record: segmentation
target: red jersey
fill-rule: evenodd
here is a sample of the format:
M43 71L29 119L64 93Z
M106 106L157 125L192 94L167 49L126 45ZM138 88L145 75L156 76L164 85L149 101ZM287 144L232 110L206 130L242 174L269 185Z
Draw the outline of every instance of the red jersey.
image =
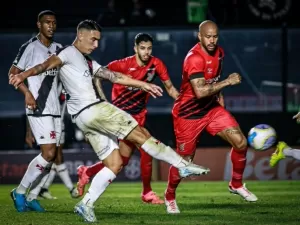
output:
M208 111L214 107L220 105L217 101L217 94L203 98L197 99L190 81L191 75L203 76L207 83L213 83L217 82L220 78L222 68L222 64L224 56L224 52L222 48L217 47L214 55L210 55L203 51L199 43L190 50L184 60L183 67L182 81L180 89L180 95L176 100L173 109L173 115L181 117L187 119L193 119L202 118Z
M166 81L170 79L168 73L167 69L161 60L155 57L151 56L147 65L143 66L139 66L136 61L135 55L118 60L115 60L107 65L110 70L130 75L132 78L150 83L152 83L158 75L161 81ZM140 89L126 86L118 84L113 84L112 95L112 103L119 108L127 112L132 115L135 115L147 112L146 107L150 94Z

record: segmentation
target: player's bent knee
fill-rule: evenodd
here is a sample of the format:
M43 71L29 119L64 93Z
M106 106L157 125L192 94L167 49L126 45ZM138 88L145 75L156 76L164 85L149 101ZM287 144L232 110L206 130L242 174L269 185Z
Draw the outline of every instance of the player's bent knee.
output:
M144 133L141 127L139 126L135 127L131 132L125 139L126 140L127 140L133 143L133 144L141 146L142 145L147 141L145 140L147 140L152 136L148 133L149 134Z
M112 171L113 173L118 174L121 170L123 166L123 162L118 149L116 149L110 154L112 155L108 156L105 160L103 160L104 165Z
M243 134L240 138L236 138L236 139L233 144L233 148L237 149L238 150L243 150L247 149L247 141L244 135Z

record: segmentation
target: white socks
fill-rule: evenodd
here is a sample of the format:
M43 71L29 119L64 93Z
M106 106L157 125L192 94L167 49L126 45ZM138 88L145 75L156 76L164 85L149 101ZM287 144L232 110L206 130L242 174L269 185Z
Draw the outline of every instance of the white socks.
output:
M30 163L28 166L27 170L22 179L20 184L17 189L16 192L20 194L25 194L27 190L30 186L42 173L47 165L51 163L47 162L40 154L34 158Z
M74 187L69 174L68 171L68 170L65 164L63 163L59 165L56 165L56 170L60 178L68 189L70 192Z
M49 177L42 188L44 188L48 190L54 179L56 174L57 173L69 191L71 191L74 187L74 186L72 182L66 166L63 162L62 164L58 165L54 164L53 165L50 172Z
M51 173L45 173L41 180L40 181L37 186L30 190L30 191L26 199L27 201L31 201L35 199L37 199L39 192L40 194L41 189L49 177L49 174Z
M56 174L56 166L57 165L53 164L50 172L48 178L42 188L46 189L48 190L51 184L52 184Z
M300 160L300 149L285 148L283 151L284 155L289 157L293 157L295 159Z
M143 150L153 157L159 160L165 161L166 162L177 168L181 168L186 166L189 162L185 160L171 148L170 147L165 145L161 142L153 137L150 137L141 147Z
M82 200L83 203L88 205L92 207L94 203L104 192L108 186L116 177L116 176L109 168L105 167L103 169L98 172L95 176L92 181L89 189Z

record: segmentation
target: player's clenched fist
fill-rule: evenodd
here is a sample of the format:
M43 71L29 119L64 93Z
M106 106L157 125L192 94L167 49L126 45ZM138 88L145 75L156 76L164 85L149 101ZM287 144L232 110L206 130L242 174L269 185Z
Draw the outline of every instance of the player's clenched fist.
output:
M233 73L229 75L227 79L230 84L230 85L234 85L242 83L241 82L241 76L237 73Z

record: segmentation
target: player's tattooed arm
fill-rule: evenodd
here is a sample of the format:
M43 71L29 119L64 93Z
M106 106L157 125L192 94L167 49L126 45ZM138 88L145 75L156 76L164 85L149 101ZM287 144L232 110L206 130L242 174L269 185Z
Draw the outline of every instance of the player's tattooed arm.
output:
M126 75L121 73L115 72L112 71L104 67L100 67L94 75L96 77L107 79L111 81L112 83L116 83L127 86L140 88L142 90L147 92L155 98L158 96L162 96L162 90L159 86L134 79L133 79Z
M35 76L40 74L41 73L54 68L61 66L62 62L60 58L58 57L59 56L53 55L50 57L42 63L37 65L30 69L25 71L18 74L10 74L9 77L9 83L15 86L15 88L18 88L21 83L27 78L31 76Z
M110 70L105 67L100 67L96 72L94 75L95 77L109 80L113 83L118 83L118 80L120 80L124 79L123 75L121 73L115 72Z
M117 72L112 71L104 67L100 67L94 75L96 77L97 77L110 80L113 83L117 83L123 85L140 88L143 88L146 83L145 82L130 78L130 76Z
M206 84L205 78L198 78L194 79L191 79L190 82L193 88L195 94L198 99L213 95L217 93L221 90L227 86L231 85L230 84L227 80L223 80L223 81L211 84Z

